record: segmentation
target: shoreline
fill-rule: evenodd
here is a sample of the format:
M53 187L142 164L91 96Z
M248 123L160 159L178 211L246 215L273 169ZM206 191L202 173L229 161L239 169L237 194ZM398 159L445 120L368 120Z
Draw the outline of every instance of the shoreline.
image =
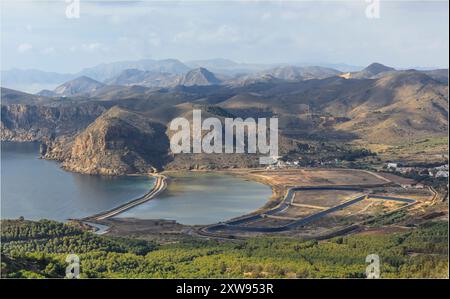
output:
M323 181L318 181L308 186L301 186L303 182L298 186L292 186L293 182L274 179L279 172L268 172L263 169L245 169L206 170L170 170L155 174L147 174L148 177L156 177L161 183L156 182L148 192L142 196L112 209L82 218L68 220L82 225L85 229L97 234L106 234L114 236L135 236L146 239L176 240L178 238L193 238L234 239L238 240L250 237L238 233L237 235L210 231L209 227L230 222L238 221L264 214L284 204L286 192L290 189L297 187L323 187ZM187 225L178 223L174 220L162 219L146 219L128 218L118 219L113 217L129 209L151 200L164 191L171 179L178 174L190 174L195 176L196 173L201 174L219 174L233 176L249 181L261 183L271 188L273 194L269 197L265 197L266 201L264 205L254 210L225 221L204 225ZM378 178L378 183L373 182L366 185L359 183L351 187L374 187L381 185L388 185L394 182L385 178L381 179L373 173L368 171L362 171ZM358 223L347 227L339 228L338 232L332 231L330 235L345 233L352 231L365 223ZM341 169L319 168L314 169L306 168L312 171L316 170L361 171L357 169ZM300 176L304 173L293 169L281 171L281 173L288 172ZM142 174L129 174L129 176L142 176ZM315 237L325 237L320 234ZM339 187L338 184L331 187ZM398 210L407 208L403 207Z
M252 211L227 220L226 222L248 217L259 215L269 211L283 204L284 199L287 191L293 187L285 184L278 184L265 177L258 176L259 171L264 173L265 169L233 169L213 170L168 170L152 176L163 177L164 182L167 186L166 180L170 179L170 174L197 173L201 173L205 174L210 173L223 174L238 177L246 180L263 184L271 188L272 194L266 201L264 205ZM105 220L152 199L159 194L163 190L153 193L156 185L145 195L113 209L90 216L80 219L82 221L87 221L104 225L107 223L111 225L112 220L106 221ZM187 229L194 229L199 233L203 228L207 228L218 224L219 223L214 223L206 225L186 225L177 223ZM172 222L172 220L162 219L145 219L149 221L163 221ZM380 179L379 176L367 171L363 171L374 176ZM383 177L384 184L388 184L390 181ZM329 168L323 168L326 170L333 170ZM143 219L136 219L133 221L139 221ZM357 169L354 171L361 171ZM346 169L351 171L352 169Z
M146 202L151 200L164 191L167 187L168 182L171 180L170 174L197 173L216 173L228 175L241 178L246 180L263 184L271 188L272 194L267 200L264 205L248 213L232 218L233 219L260 213L266 210L271 209L273 204L278 205L282 199L284 194L278 190L277 186L268 181L248 173L239 173L231 170L217 170L213 171L209 170L170 170L155 174L147 174L147 176L161 178L164 187L161 189L156 191L157 183L153 186L151 190L142 196L112 209L79 219L68 219L71 221L82 223L92 228L96 234L100 229L92 224L107 226L107 228L101 228L101 234L107 234L110 230L113 219L110 218ZM172 223L174 220L162 219L144 219L126 218L121 221L126 221L128 220L142 222L163 222ZM174 222L178 225L190 230L207 227L216 223L205 225L187 225ZM142 174L128 174L128 176L142 176ZM255 171L262 170L264 169L251 169L250 172ZM238 169L241 171L248 170L246 169Z
M142 196L138 198L116 207L109 210L79 219L80 221L89 222L95 222L108 219L109 218L120 214L136 206L146 202L150 200L165 190L167 186L167 177L159 174L151 176L156 177L156 181L151 190Z

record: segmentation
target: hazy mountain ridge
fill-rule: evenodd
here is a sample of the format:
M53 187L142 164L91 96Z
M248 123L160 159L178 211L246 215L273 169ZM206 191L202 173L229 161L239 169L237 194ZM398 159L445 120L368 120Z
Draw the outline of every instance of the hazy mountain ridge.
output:
M18 81L25 83L47 83L60 84L64 82L73 78L75 76L72 74L66 74L54 72L50 72L33 69L13 69L9 70L1 70L2 85L7 86L9 84L13 84Z
M143 71L135 69L128 69L123 71L117 76L105 81L109 84L120 85L138 85L148 87L174 87L178 85L187 86L199 86L214 85L222 83L222 81L216 77L217 76L205 68L201 68L193 69L181 75L149 71Z
M449 70L447 69L437 69L435 70L431 70L423 71L423 73L424 73L437 81L442 82L440 83L448 84L449 80L448 82Z
M213 59L190 61L184 63L175 59L165 59L161 60L147 59L114 62L100 64L73 74L61 74L53 72L44 72L37 70L21 70L15 69L7 71L2 71L2 87L8 87L29 92L42 91L41 95L48 96L52 94L48 91L70 80L84 76L108 85L140 85L153 88L175 87L183 76L192 70L202 68L206 69L224 84L244 85L259 81L267 81L277 79L292 81L297 80L320 79L336 75L361 79L368 78L374 78L390 71L397 71L392 68L375 63L360 71L355 71L345 74L344 71L359 69L359 67L342 64L319 64L315 66L310 64L300 63L287 64L283 63L275 64L262 64L240 63L226 59L219 58ZM448 82L448 70L432 70L428 69L422 71L442 82Z
M123 71L127 69L136 69L144 71L149 71L166 73L179 74L183 74L191 69L178 60L174 59L155 60L149 59L142 59L144 60L118 62L108 63L101 64L90 68L86 68L77 74L79 76L87 76L99 81L107 80L118 75Z
M138 85L148 87L170 87L175 86L177 81L180 79L180 75L162 72L148 71L144 71L137 69L126 69L117 76L110 78L104 82L110 85Z
M333 69L316 66L307 66L303 67L295 66L280 66L274 68L268 69L252 74L239 77L235 80L233 80L233 84L244 85L254 83L260 81L280 80L293 81L298 81L314 79L322 79L334 76L340 75L341 72Z
M36 92L43 89L52 89L58 85L63 83L76 77L74 74L66 74L54 72L48 72L39 70L31 69L13 69L9 70L1 70L1 87L7 87L13 89L19 90L23 90L27 92Z
M298 142L323 142L346 143L360 140L372 144L404 144L414 138L445 137L448 131L448 86L440 80L435 80L425 72L413 70L393 71L387 67L378 66L364 71L371 74L371 78L347 78L334 75L334 71L325 73L325 78L300 78L287 67L280 75L286 79L280 79L268 74L239 85L220 80L207 70L200 68L178 77L177 86L158 89L134 85L106 85L72 96L52 98L28 94L2 88L2 140L49 140L50 154L46 157L66 161L72 156L73 142L79 135L87 149L87 136L106 131L119 132L126 115L130 115L137 121L158 123L167 130L168 123L176 117L187 115L195 107L220 118L225 114L237 117L278 117L282 145L280 150L283 154L295 149ZM213 159L204 155L187 159L176 157L169 167L197 167L211 163L218 167L243 167L251 161L248 157L218 155ZM138 158L137 148L134 144L130 154L134 158L129 161L126 167L118 162L114 164L125 173L150 171L151 167L165 167L148 158ZM87 170L89 155L84 156L80 146L76 156L67 167L73 170L92 173L108 173L105 164L97 164L96 169ZM129 133L135 139L147 133L136 124L125 134L119 134L121 147L130 149L127 144L134 141L125 136ZM95 122L100 114L114 106L118 106L127 112L110 113L86 133L87 124ZM148 75L145 71L134 70L127 71L124 79L135 76L140 80ZM83 122L77 123L78 113L85 113ZM97 160L108 161L98 156L106 151L98 150ZM116 114L123 116L118 122L112 120ZM124 151L114 157L123 157ZM157 138L164 137L159 133ZM163 157L160 151L157 156Z
M222 74L230 76L235 76L239 75L252 73L260 71L274 67L274 65L266 64L239 63L228 59L216 58L217 59L198 60L190 61L186 62L186 65L192 68L205 68L209 70L214 73Z

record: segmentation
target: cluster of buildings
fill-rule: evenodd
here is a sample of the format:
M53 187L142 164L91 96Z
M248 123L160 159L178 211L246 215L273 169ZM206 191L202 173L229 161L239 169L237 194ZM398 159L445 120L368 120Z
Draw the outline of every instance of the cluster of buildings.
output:
M281 157L279 157L274 159L276 162L273 164L269 165L266 169L271 170L277 169L294 168L298 168L302 166L310 167L319 166L334 166L339 165L340 161L341 160L335 159L334 159L326 161L303 161L303 163L300 162L301 158L300 156L298 159L299 160L287 161L280 160Z
M280 169L287 168L293 168L300 167L300 161L283 161L279 159L277 159L276 163L272 164L268 166L267 167L268 170Z
M400 163L387 163L386 166L387 170L398 172L403 174L416 173L420 175L433 177L438 178L448 178L449 176L449 165L447 164L435 167L405 167L398 164Z

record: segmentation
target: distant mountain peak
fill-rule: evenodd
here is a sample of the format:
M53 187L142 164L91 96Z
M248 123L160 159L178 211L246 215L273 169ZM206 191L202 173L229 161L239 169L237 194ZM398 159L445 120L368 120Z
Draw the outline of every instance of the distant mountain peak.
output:
M395 71L395 68L389 67L384 65L380 63L372 63L364 69L362 70L374 75L376 75L383 72L391 71Z
M57 95L69 96L88 93L95 91L100 88L105 86L105 84L97 81L87 76L83 75L60 85L54 89L54 93Z
M152 60L154 59L140 59L142 60L128 61L121 61L109 63L105 63L92 67L83 69L78 75L86 75L97 80L102 81L108 80L119 75L123 70L130 69L137 69L143 71L161 72L165 73L178 74L184 74L191 69L185 65L180 61L176 59Z
M190 86L198 85L199 86L212 85L216 85L221 83L221 80L220 80L211 72L205 68L201 67L188 71L181 79L179 85Z

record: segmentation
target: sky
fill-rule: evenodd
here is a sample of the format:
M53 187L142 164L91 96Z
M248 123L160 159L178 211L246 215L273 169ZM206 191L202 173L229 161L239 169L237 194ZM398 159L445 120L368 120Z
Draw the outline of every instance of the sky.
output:
M360 66L364 66L376 61L388 65L401 68L418 67L448 67L449 37L449 24L448 1L380 1L379 18L369 18L365 12L371 0L337 1L174 1L92 1L80 0L80 18L67 18L66 9L74 0L37 1L1 0L1 70L17 68L62 72L76 72L84 68L107 62L148 58L157 59L174 58L184 61L203 59L224 58L246 63L343 63Z

